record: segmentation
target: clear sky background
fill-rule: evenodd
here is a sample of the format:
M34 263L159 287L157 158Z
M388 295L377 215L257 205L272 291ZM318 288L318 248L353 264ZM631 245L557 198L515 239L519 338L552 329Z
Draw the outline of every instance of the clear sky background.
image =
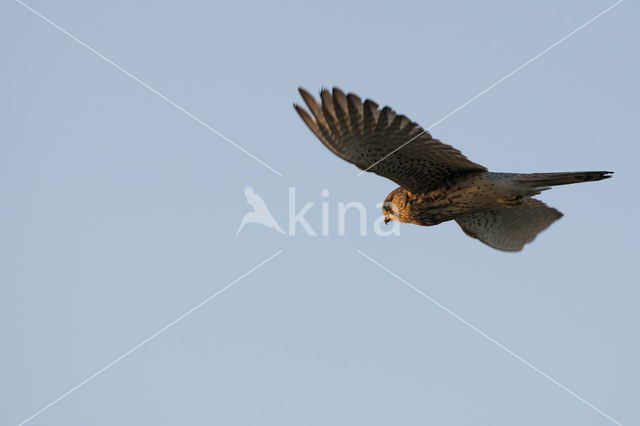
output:
M512 425L606 425L614 423L357 253L362 251L620 423L640 424L639 402L638 217L639 17L639 3L627 0L436 127L432 134L494 171L614 170L613 180L552 189L540 198L566 215L518 254L501 253L465 236L454 222L431 228L402 224L399 238L359 237L354 214L344 237L336 236L335 218L338 201L358 201L374 209L396 185L374 174L356 177L358 169L334 156L309 132L292 108L299 84L314 92L333 84L393 108L427 127L609 6L614 1L286 2L28 1L29 5L283 174L278 176L13 0L0 3L0 113L0 289L0 424L19 423L281 249L281 254L30 421L34 425ZM306 218L319 230L321 191L328 188L332 217L330 237L287 236L253 224L234 236L243 215L250 210L242 190L248 184L260 193L283 228L288 222L288 188L295 185L299 202L316 202Z

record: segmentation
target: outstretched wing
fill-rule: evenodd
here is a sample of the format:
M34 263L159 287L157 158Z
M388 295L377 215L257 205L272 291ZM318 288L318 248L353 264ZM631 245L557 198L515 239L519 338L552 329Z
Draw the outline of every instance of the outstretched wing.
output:
M452 147L432 138L430 134L403 115L397 114L388 106L379 110L377 104L370 100L363 101L353 93L346 95L338 88L334 88L332 94L327 90L320 91L321 102L317 102L308 92L300 88L300 93L312 115L298 105L293 105L303 120L315 135L335 154L359 167L390 179L411 192L426 192L437 187L454 175L463 172L486 171L486 168L470 161L459 151Z
M526 198L520 206L514 207L502 207L497 209L471 214L455 220L466 234L494 248L505 251L520 251L526 243L533 241L538 234L562 216L561 212L548 206L541 201L531 198Z

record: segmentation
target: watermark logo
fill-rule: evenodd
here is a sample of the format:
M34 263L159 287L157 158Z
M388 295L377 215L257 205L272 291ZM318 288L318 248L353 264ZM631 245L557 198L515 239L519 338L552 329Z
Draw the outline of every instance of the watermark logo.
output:
M329 196L329 190L323 189L320 194L323 199L320 203L320 224L314 228L306 216L317 203L313 201L308 201L298 210L296 200L296 187L290 187L288 193L288 231L284 231L270 211L262 197L255 192L252 187L246 187L244 191L246 201L254 210L245 214L242 218L236 234L237 236L247 224L257 224L262 225L289 236L295 236L299 227L309 236L328 236L332 234L340 236L345 236L347 232L347 215L357 214L358 221L357 226L357 231L360 236L366 236L371 228L376 236L399 236L399 223L394 221L387 224L381 210L382 203L376 203L375 208L375 218L372 224L368 222L369 212L363 203L357 201L345 202L338 202L336 207L332 207L330 201L326 200ZM331 228L332 220L337 214L337 229ZM320 233L316 232L319 227ZM352 219L349 223L353 223Z
M244 190L246 201L254 210L244 215L242 219L239 227L236 233L238 235L245 225L251 223L255 223L274 229L281 234L285 233L270 212L262 197L255 192L252 187L247 186Z

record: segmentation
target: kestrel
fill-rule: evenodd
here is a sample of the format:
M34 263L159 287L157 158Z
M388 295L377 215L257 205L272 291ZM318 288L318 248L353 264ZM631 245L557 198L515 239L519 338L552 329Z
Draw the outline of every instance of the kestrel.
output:
M363 170L370 171L387 178L401 185L386 197L383 207L385 222L392 220L426 226L430 226L454 219L466 234L494 248L505 251L519 251L563 214L532 197L553 186L606 179L614 172L604 171L561 172L553 173L495 173L469 160L458 150L433 138L429 133L403 115L398 114L387 106L381 109L370 99L363 101L353 93L345 94L337 87L331 92L324 89L320 92L320 102L301 87L300 93L311 113L294 103L295 108L308 127L333 153Z

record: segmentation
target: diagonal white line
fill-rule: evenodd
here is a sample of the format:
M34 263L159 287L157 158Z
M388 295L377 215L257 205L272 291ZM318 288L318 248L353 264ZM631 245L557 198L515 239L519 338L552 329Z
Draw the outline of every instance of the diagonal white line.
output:
M360 250L355 250L361 255L391 275L416 292L443 310L447 313L467 326L509 354L535 371L556 385L608 419L615 424L622 426L622 424L574 392L515 353L508 348L473 325L440 303L393 272L370 257Z
M48 23L52 26L108 63L135 81L191 118L226 141L279 176L284 176L279 172L242 147L203 121L199 118L183 108L167 97L153 88L143 81L114 62L52 21L31 7L20 0L14 0L19 4Z
M357 176L361 175L399 150L423 134L429 131L434 127L447 119L489 91L527 66L587 26L623 2L625 0L619 0L601 12L563 37L506 75L479 93L474 96L458 107L406 142L386 155L364 170L360 171Z
M203 306L241 280L256 270L270 261L283 252L283 249L279 251L252 268L242 275L183 314L142 341L114 360L66 392L20 423L18 426L24 425L54 405L116 364L158 336Z

